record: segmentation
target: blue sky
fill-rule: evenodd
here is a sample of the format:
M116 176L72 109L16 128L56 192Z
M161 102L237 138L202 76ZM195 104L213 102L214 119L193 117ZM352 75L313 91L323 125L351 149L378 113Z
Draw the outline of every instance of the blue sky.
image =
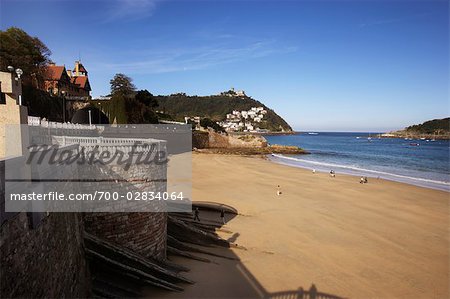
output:
M385 131L449 115L449 5L447 1L363 1L218 1L124 0L64 1L1 0L1 29L16 26L41 39L52 51L52 58L56 63L71 66L79 56L88 70L94 97L109 93L109 81L118 71L130 75L139 89L147 89L154 94L168 94L178 92L200 95L216 94L232 87L245 90L247 94L271 107L297 130L336 131Z

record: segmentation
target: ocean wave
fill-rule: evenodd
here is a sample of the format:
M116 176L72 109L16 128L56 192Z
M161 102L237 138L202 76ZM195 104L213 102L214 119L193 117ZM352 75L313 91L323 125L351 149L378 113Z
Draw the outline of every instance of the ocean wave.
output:
M317 156L325 156L325 157L330 156L337 157L335 156L346 158L350 158L355 156L353 154L343 153L344 152L328 151L310 150L309 152Z
M402 179L408 182L413 181L439 185L446 186L445 190L450 189L450 182L444 181L440 181L422 178L414 177L392 173L361 168L353 166L335 164L315 161L305 160L297 158L285 156L278 154L272 154L272 156L284 160L289 160L293 161L312 165L323 166L334 168L346 169L361 173L370 173L387 179L391 178L395 178Z

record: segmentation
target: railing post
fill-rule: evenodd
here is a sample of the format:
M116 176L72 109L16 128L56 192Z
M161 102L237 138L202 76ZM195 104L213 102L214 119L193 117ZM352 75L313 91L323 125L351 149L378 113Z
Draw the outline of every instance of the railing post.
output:
M315 285L313 284L312 284L309 290L309 298L312 299L316 299L317 297L317 289Z

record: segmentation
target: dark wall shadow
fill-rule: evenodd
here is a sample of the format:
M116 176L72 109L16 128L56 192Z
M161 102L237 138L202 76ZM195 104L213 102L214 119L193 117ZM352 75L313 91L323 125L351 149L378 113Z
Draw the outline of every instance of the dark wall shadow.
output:
M176 214L178 219L185 219L187 223L194 223L198 227L213 225L215 229L231 235L227 240L230 244L229 248L220 246L197 246L215 255L196 253L194 254L207 259L211 262L203 262L169 254L169 260L192 270L182 274L196 283L192 285L181 285L185 290L181 292L168 292L152 287L145 288L142 293L144 297L149 298L258 298L285 299L341 299L342 297L324 292L315 285L307 286L299 285L299 289L276 292L268 292L241 261L238 255L231 250L248 250L244 247L236 244L240 235L238 232L231 232L222 222L220 215L221 209L225 210L226 223L230 222L238 215L238 211L232 207L210 202L193 202L193 211L198 207L201 221L194 221L194 213L168 213L172 215Z

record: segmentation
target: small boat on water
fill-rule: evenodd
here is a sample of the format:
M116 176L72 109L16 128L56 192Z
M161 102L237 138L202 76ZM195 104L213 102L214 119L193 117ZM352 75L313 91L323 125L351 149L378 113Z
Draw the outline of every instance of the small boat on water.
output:
M318 135L318 133L314 132L309 132L308 135Z
M408 145L413 146L418 146L421 144L417 143L411 143Z

